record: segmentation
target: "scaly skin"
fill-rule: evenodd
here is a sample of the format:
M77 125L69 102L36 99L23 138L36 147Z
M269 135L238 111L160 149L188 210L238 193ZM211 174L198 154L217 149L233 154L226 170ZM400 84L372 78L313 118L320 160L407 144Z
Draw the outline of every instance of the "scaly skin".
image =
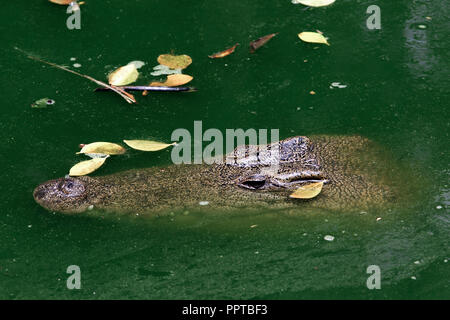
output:
M313 208L353 211L384 207L397 202L399 193L393 178L397 169L381 149L376 144L365 138L358 136L314 136L309 139L305 137L295 137L286 139L270 146L268 150L277 150L273 147L280 147L280 157L276 158L272 152L265 155L250 150L242 162L230 164L174 165L162 168L156 167L138 170L131 170L101 177L89 177L63 178L46 182L38 186L34 192L34 199L47 210L67 213L83 212L91 206L109 212L157 215L166 213L170 210L199 207L199 201L209 201L208 209L226 210L240 208L276 208L302 210ZM290 194L301 185L310 183L323 180L325 184L321 193L313 199L305 200L288 198ZM233 158L246 147L241 147L225 157L228 161ZM279 163L278 169L274 171L270 165ZM259 162L250 162L257 156Z

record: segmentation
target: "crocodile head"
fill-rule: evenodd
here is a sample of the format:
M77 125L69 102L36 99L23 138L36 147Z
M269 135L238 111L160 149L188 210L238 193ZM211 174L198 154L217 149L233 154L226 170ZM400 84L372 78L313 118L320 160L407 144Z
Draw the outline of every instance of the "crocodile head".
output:
M92 196L97 193L91 191L97 183L96 180L88 177L65 177L45 182L36 187L33 193L33 196L36 202L42 206L50 210L58 212L73 213L82 212L89 208L99 198Z

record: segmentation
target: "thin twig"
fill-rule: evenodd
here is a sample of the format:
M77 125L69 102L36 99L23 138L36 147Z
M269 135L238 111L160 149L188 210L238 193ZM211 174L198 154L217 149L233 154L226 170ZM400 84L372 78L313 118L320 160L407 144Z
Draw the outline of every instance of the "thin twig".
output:
M92 81L101 86L109 89L115 92L125 99L128 103L136 103L136 101L133 95L124 91L124 90L115 86L111 86L101 81L95 79L87 75L82 74L51 62L46 61L39 58L30 54L27 52L17 47L14 47L14 49L19 51L26 55L29 58L33 60L41 62L60 69L74 74Z
M157 86L120 86L119 88L124 90L133 91L162 91L183 92L190 92L197 91L195 88L191 87L177 87ZM93 90L96 91L107 91L111 90L108 88L100 87Z

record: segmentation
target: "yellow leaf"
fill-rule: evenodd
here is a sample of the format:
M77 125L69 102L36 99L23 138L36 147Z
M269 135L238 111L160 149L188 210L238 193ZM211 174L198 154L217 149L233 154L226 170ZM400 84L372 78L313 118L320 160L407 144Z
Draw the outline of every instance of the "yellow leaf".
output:
M163 54L159 56L158 55L157 61L162 65L168 66L169 68L174 69L184 69L192 63L192 58L186 55L181 55Z
M135 64L132 63L121 67L109 74L108 79L109 84L111 85L118 86L122 86L127 85L136 81L138 77L139 74L136 68Z
M72 176L81 176L86 175L93 172L103 165L107 157L102 157L104 158L96 158L89 160L80 162L73 166L70 170L69 175Z
M83 148L77 153L92 154L90 153L99 154L116 155L125 153L126 149L121 146L117 144L106 142L95 142L83 146Z
M316 7L327 6L335 2L335 0L294 0L291 2L295 4L300 3L304 5L312 7Z
M330 45L327 41L327 40L322 34L315 32L303 32L298 34L298 37L303 41L311 43L320 43L328 45Z
M68 5L73 1L75 0L49 0L50 2L61 5Z
M175 145L175 143L169 144L164 143L155 141L141 140L123 140L127 145L134 149L142 151L158 151L166 148L170 146Z
M167 76L167 80L164 82L154 82L150 83L150 86L164 86L173 87L183 85L189 82L193 79L193 77L188 75L182 74L172 74L174 75L169 75Z
M291 198L306 199L310 199L315 197L321 192L324 182L320 181L321 182L317 182L305 185L300 187L294 192L290 195Z

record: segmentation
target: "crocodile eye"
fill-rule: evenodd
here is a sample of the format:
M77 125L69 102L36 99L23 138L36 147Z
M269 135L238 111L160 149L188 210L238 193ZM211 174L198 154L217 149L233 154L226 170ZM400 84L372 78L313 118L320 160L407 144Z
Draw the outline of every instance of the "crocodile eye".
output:
M255 190L262 189L266 184L266 177L262 175L253 175L243 180L238 183L239 186L248 189Z
M265 184L265 181L246 181L242 183L243 186L248 188L251 189L258 189L262 188Z
M70 197L77 196L81 195L85 190L85 188L82 182L74 179L65 179L59 183L58 188L61 192Z

